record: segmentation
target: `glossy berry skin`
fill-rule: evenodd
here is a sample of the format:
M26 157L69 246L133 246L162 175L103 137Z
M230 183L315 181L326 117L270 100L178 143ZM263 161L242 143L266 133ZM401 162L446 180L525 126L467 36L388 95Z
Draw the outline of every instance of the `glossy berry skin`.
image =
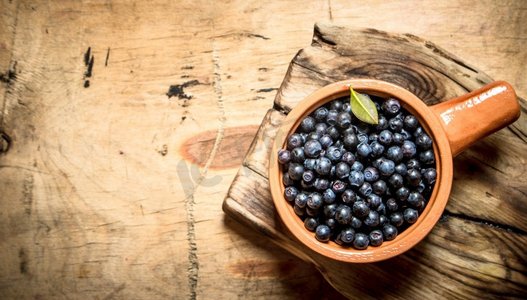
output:
M327 219L326 219L324 223L329 227L332 232L335 228L336 228L338 224L335 219L331 218Z
M312 217L309 217L304 220L304 224L305 228L312 232L315 231L316 227L319 225L317 220L316 219Z
M364 158L369 156L371 154L372 150L371 146L365 142L363 142L357 146L357 153L359 156Z
M390 215L390 223L395 226L398 227L402 226L404 222L403 214L400 212L395 212Z
M330 184L329 180L325 178L316 178L314 183L313 185L315 189L320 190L325 190L329 188Z
M287 149L290 150L294 149L294 148L302 146L303 142L303 140L300 134L296 133L290 135L287 140Z
M309 157L310 158L317 158L320 154L322 150L322 146L318 140L310 140L306 142L304 146L304 150L305 156Z
M424 150L425 150L429 149L432 145L432 141L430 137L425 133L423 133L418 136L417 136L415 141L417 146Z
M352 171L362 171L364 168L363 164L359 161L355 161L351 166Z
M389 222L387 217L386 217L385 213L379 212L380 216L379 218L379 222L380 226L384 226L385 225Z
M362 143L367 143L369 140L368 135L365 133L359 133L358 135L357 133L357 138L359 142L359 144Z
M316 239L322 242L328 242L331 234L331 231L329 227L327 225L321 224L316 227L315 234Z
M403 163L401 163L395 166L395 171L398 175L399 174L403 176L406 176L408 167Z
M300 126L300 130L304 132L308 133L314 130L315 129L316 121L313 117L307 116L301 121Z
M337 100L330 102L330 109L333 110L339 111L342 110L343 105L342 101Z
M395 162L393 163L397 163L400 162L403 158L403 154L401 148L397 146L393 146L389 148L388 149L386 153L386 157L391 160Z
M347 186L347 184L346 183L340 180L335 180L331 186L331 189L337 194L343 193Z
M315 131L310 133L311 134L315 134L319 136L316 138L310 138L313 139L319 139L322 135L326 133L328 128L328 125L324 123L317 123L315 126Z
M397 99L391 98L387 100L382 104L382 109L386 114L391 115L395 115L400 111L401 105L400 107L400 103Z
M417 186L421 180L421 173L416 169L409 169L407 174L406 178L408 182L411 186Z
M285 149L282 149L278 151L278 160L280 164L285 164L289 163L291 159L291 155L290 151Z
M378 195L382 195L385 194L388 188L386 182L382 180L378 180L372 184L372 189L374 194Z
M411 192L408 197L407 201L409 205L413 206L415 208L419 208L421 207L423 202L424 202L424 198L420 193L416 192Z
M379 216L378 212L371 210L370 211L368 215L364 220L363 222L366 226L373 227L378 226L379 224Z
M353 247L358 250L363 250L367 248L369 244L369 240L368 236L362 233L356 233L355 236L353 243Z
M349 176L349 181L351 185L351 186L360 187L364 182L364 174L360 171L351 171L350 175Z
M388 224L384 226L383 227L383 236L386 241L390 241L394 239L397 236L398 232L396 227L392 225Z
M339 139L340 137L340 133L338 129L336 127L332 126L326 129L328 130L325 131L334 141Z
M327 150L325 156L333 162L336 162L340 160L344 152L342 149L336 146L329 146Z
M403 187L404 183L404 178L400 174L394 173L388 180L388 182L392 188L397 189Z
M419 123L418 119L415 116L411 115L407 115L404 119L403 124L404 122L404 127L406 130L413 131L418 127Z
M355 231L353 228L347 227L343 229L342 229L340 233L338 234L337 239L339 241L343 244L346 245L348 245L352 243L355 237Z
M384 130L379 133L378 142L386 146L389 146L393 141L393 135L391 131L387 130Z
M323 157L319 159L315 167L315 170L318 174L323 175L327 175L330 173L332 165L330 160L327 158Z
M337 110L331 109L330 111L329 109L328 116L326 118L326 122L330 125L336 125L337 122L338 112Z
M309 183L314 182L315 178L315 175L313 171L311 170L305 170L303 174L302 175L302 180L307 183Z
M378 141L378 134L375 133L371 133L368 138L368 141L371 142Z
M382 115L381 114L378 118L378 123L375 127L376 130L381 131L388 128L388 122L386 118Z
M349 112L340 112L337 116L336 122L337 126L343 129L348 128L351 124L352 118Z
M303 163L303 162L305 159L304 151L302 147L296 147L298 148L294 148L291 152L291 161L295 162L296 163Z
M325 120L327 116L329 111L328 110L326 107L321 107L317 109L316 109L314 113L314 118L319 122L325 121Z
M352 212L350 207L346 205L341 205L337 207L335 215L335 220L340 224L344 224L342 225L348 224L350 223L352 216Z
M336 204L332 203L334 204L329 204L323 207L323 213L326 218L334 218L336 213L337 208L337 204Z
M353 216L351 220L350 224L352 228L358 229L362 227L362 221L358 218L354 216Z
M314 170L316 166L317 162L317 160L315 159L306 159L303 164L305 169L310 170Z
M403 186L404 187L399 188L395 193L395 198L400 201L402 202L406 201L410 192L409 193L409 189Z
M355 161L355 155L351 152L346 152L342 154L341 161L346 163L351 166Z
M287 187L287 186L291 186L295 184L294 180L290 178L288 173L287 171L283 173L282 179L282 183Z
M395 163L391 160L386 159L382 159L379 165L378 164L378 169L381 175L384 176L388 176L392 175L395 171Z
M295 163L290 163L289 165L288 174L291 179L296 180L300 180L304 171L304 169L302 165Z
M383 244L383 235L381 231L379 230L374 230L370 232L369 237L369 242L371 246L377 247Z
M339 178L345 178L349 176L351 169L349 165L347 163L343 162L339 162L336 166L336 177Z
M335 202L337 197L336 196L335 192L331 189L327 189L323 192L322 196L324 203L329 204L331 204ZM327 207L327 206L328 205L324 206Z
M382 206L382 198L379 196L375 194L369 194L371 195L367 196L367 203L371 209L377 209L381 204Z
M373 157L378 157L382 155L385 149L385 147L377 141L372 141L374 142L371 142L370 146L372 150L371 155Z
M341 201L345 204L352 204L354 203L356 199L356 195L354 191L350 189L348 189L344 191L341 196Z
M404 221L408 223L408 224L412 224L416 222L418 218L419 215L417 210L410 208L406 208L403 215L404 219Z
M434 154L432 150L427 150L425 151L420 153L419 155L419 159L423 164L428 165L432 164L436 161L435 160Z
M290 187L286 187L284 191L284 196L286 200L290 202L294 201L296 197L299 193L299 192L297 188L292 186L288 186Z
M397 211L399 207L397 201L393 198L388 198L390 199L386 200L386 209L389 211L393 212Z
M404 158L409 158L414 157L417 151L416 145L411 141L407 140L405 140L401 146L401 150Z
M370 210L366 203L363 201L356 201L353 206L353 212L354 216L355 216L362 219L363 218L364 218L369 214Z
M437 176L437 171L433 168L429 168L424 171L423 176L427 184L431 185L435 183Z
M306 206L308 198L308 196L307 194L302 192L297 195L295 199L295 205L301 208L304 208Z
M402 134L398 133L394 133L393 136L393 140L392 144L399 145L401 145L404 141L405 139Z
M325 149L326 149L333 144L333 140L330 136L329 134L324 134L319 138L319 142L324 150Z
M376 168L372 167L366 167L363 172L364 176L364 180L368 182L373 182L379 179L380 173L379 175L379 171Z
M322 207L323 201L323 200L322 196L318 193L315 192L308 196L307 202L307 206L312 209L315 210L317 210Z
M305 209L300 207L295 204L293 207L293 209L296 215L300 216L298 217L302 217L306 214Z
M367 182L364 182L359 188L359 193L364 196L369 196L372 192L373 190L371 184Z
M407 169L415 169L419 170L421 167L421 166L420 162L416 159L412 159L408 160L406 165Z
M395 118L390 119L388 123L389 125L390 130L395 133L396 132L401 132L401 131L403 128L403 121L399 118L395 117Z

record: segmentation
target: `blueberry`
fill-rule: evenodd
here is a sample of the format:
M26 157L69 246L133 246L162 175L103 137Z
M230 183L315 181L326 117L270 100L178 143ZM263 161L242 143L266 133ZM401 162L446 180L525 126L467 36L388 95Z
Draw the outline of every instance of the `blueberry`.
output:
M294 201L296 197L299 193L299 192L297 188L292 186L288 186L290 187L286 187L284 191L284 196L286 200L290 202Z
M342 193L341 198L342 202L346 204L352 204L354 203L356 199L356 195L354 191L350 189L347 189Z
M385 213L382 213L378 211L380 215L379 220L379 222L380 226L384 226L385 225L389 222L387 217L386 217Z
M316 164L315 169L316 172L321 175L327 175L330 173L332 164L331 165L331 161L327 158L323 157L321 157Z
M295 204L293 208L296 215L297 215L301 217L305 215L306 214L305 207L302 208Z
M316 178L313 185L317 190L325 190L329 188L330 184L329 180L325 178Z
M349 181L352 186L360 187L364 182L364 174L360 171L351 171L350 175L349 176Z
M351 170L354 171L362 171L364 168L363 164L359 161L355 161L351 166Z
M382 195L385 194L388 188L386 182L382 180L378 180L372 184L372 189L374 194L378 195Z
M304 151L302 147L296 147L298 148L294 148L291 152L291 160L294 162L299 163L303 163L303 162L305 159Z
M418 136L417 136L415 141L417 146L424 150L429 149L432 145L432 141L430 137L425 133L423 133Z
M403 122L400 118L396 117L393 118L388 121L389 126L390 130L394 132L401 132L401 131L403 128ZM403 136L404 138L404 135Z
M386 159L382 159L382 160L378 166L379 171L382 176L388 176L392 175L395 171L395 163L391 160Z
M388 210L389 211L394 212L398 210L398 205L397 201L393 198L390 198L386 200L386 207Z
M402 163L395 166L395 171L398 175L399 174L403 176L406 176L407 172L407 166L404 164Z
M339 162L336 166L336 174L337 178L345 178L349 176L351 169L349 165L347 163L343 162Z
M349 101L345 101L342 106L342 109L341 110L345 112L349 112L347 113L351 112L351 106Z
M356 135L358 140L359 144L362 143L367 143L369 140L369 136L367 134L363 133L360 133Z
M398 227L400 227L404 222L403 214L400 212L393 212L390 216L390 223L395 226Z
M314 132L310 132L312 133L309 133L305 139L305 141L313 140L318 141L323 133Z
M315 175L313 171L309 170L305 170L303 174L302 175L302 180L306 183L310 183L314 182L315 178Z
M402 145L401 147L402 153L404 158L409 158L413 157L416 153L417 151L416 146L412 141L406 140L405 140Z
M412 159L408 160L406 165L407 167L407 169L417 169L417 170L421 168L419 161L416 159Z
M401 107L399 102L398 100L393 98L389 98L388 100L384 101L384 103L382 105L382 110L386 113L390 115L394 115L398 113L399 112Z
M315 158L319 156L322 150L322 146L318 140L310 140L306 142L304 146L304 150L305 156L312 158Z
M366 182L364 182L359 188L359 193L364 196L369 196L372 192L372 187L370 183Z
M340 133L338 129L336 127L332 126L328 128L327 127L326 133L334 140L336 140L340 138Z
M382 203L382 198L376 194L371 194L367 196L367 205L372 209L377 209Z
M436 180L437 174L436 170L432 168L429 168L424 171L423 176L426 182L430 185L434 184Z
M309 217L304 220L304 224L305 228L309 230L310 231L314 232L317 226L319 225L317 220L316 219L312 217Z
M406 201L410 192L409 189L403 186L404 187L399 188L395 193L395 198L400 201L402 202Z
M407 180L410 185L414 186L418 186L418 185L421 180L421 173L416 169L409 169L407 174L406 177Z
M303 143L301 135L297 133L293 133L288 137L287 144L287 149L291 150L297 147L303 146L302 145Z
M379 133L378 141L382 144L386 146L390 145L393 141L393 135L391 131L387 130L384 130Z
M391 144L401 145L404 141L405 139L403 135L399 133L394 133L393 136L393 143Z
M280 164L287 164L291 159L291 154L289 150L282 149L278 151L278 160Z
M335 204L329 204L323 207L323 213L326 218L334 218L336 213L337 207L337 205Z
M343 129L348 128L351 124L352 118L349 112L340 112L337 116L336 122L337 126Z
M291 179L287 171L283 173L282 180L283 185L287 187L287 186L291 186L295 184L293 179Z
M416 126L418 127L414 130L413 135L415 137L417 137L424 133L426 133L422 127L420 126Z
M348 165L352 165L355 161L355 155L351 152L346 152L342 154L341 161L347 163Z
M336 200L336 196L335 192L331 189L330 190L329 188L324 191L322 196L325 203L327 204L331 204L335 202Z
M326 123L317 123L315 126L315 131L311 133L315 133L318 134L319 138L325 133L328 128L328 124L327 126ZM314 140L318 140L318 138L317 138Z
M378 134L376 133L372 133L368 136L368 140L369 142L378 141Z
M350 224L352 228L358 229L362 227L362 221L358 218L354 216L353 215L350 223Z
M357 154L362 157L364 158L370 155L372 151L372 149L370 145L364 142L357 146Z
M357 217L362 219L368 215L370 211L370 209L364 201L356 201L353 206L353 214Z
M396 237L398 233L397 229L395 226L388 224L383 226L383 236L386 241L390 241L396 238Z
M371 142L370 146L372 150L371 156L374 157L378 157L382 155L385 149L384 146L377 141L372 141L374 142Z
M319 211L315 209L309 208L311 207L306 206L305 209L307 215L312 217L316 217L317 216Z
M423 193L426 189L427 191L427 185L423 182L425 181L421 180L418 185L417 187L417 191L420 193Z
M343 244L348 245L352 243L355 237L355 232L353 228L347 227L343 229L342 229L340 233L338 234L337 239L339 241Z
M350 207L346 205L341 205L337 207L335 215L335 220L340 224L344 224L342 225L348 224L350 223L352 215L352 212Z
M328 115L326 119L326 122L330 125L335 125L337 121L338 113L338 111L336 110L331 109L330 111L329 109Z
M308 198L308 196L306 193L302 192L298 194L295 199L295 205L301 208L303 208L306 206Z
M326 242L329 241L330 236L331 232L330 228L326 225L322 224L316 227L315 235L316 239L322 242Z
M316 109L313 115L316 120L320 122L325 121L325 120L328 115L328 109L324 107L319 107L321 108Z
M353 243L353 247L358 250L363 250L367 248L369 244L369 240L368 236L362 233L356 233L355 236Z
M364 176L364 180L369 182L373 182L379 179L379 172L376 168L372 167L366 167L363 172Z
M383 242L383 235L381 231L379 230L372 230L369 235L369 239L370 245L375 247L380 246Z
M330 136L329 134L324 134L319 138L319 142L324 150L325 149L326 149L333 144L333 140Z
M407 115L404 119L404 128L410 131L414 131L417 127L419 124L419 122L415 116L411 115Z
M433 164L435 161L434 152L431 150L427 150L425 151L420 153L419 156L419 160L424 164Z
M307 202L307 206L312 209L315 210L319 209L323 204L323 199L321 195L319 193L313 192L308 197Z
M336 100L335 100L330 103L330 110L334 110L338 111L342 110L343 105L342 101Z
M388 179L388 183L391 184L389 185L395 189L399 189L400 188L404 185L404 180L402 175L395 173Z
M331 218L327 219L326 219L324 223L331 229L329 230L334 230L337 226L338 224L335 219Z
M327 150L325 156L332 161L335 162L339 161L344 153L342 149L336 146L329 146Z
M308 170L315 170L315 168L317 164L317 160L315 159L306 159L304 162L304 168Z
M412 138L412 136L409 132L404 129L403 128L400 132L400 133L406 141L407 140L408 140Z
M346 188L346 183L340 180L337 180L333 182L331 189L337 194L343 193Z
M420 208L424 202L424 198L423 197L420 193L416 192L411 192L409 195L407 200L408 204L416 208Z
M412 224L416 222L418 218L419 214L418 214L417 210L411 208L407 208L404 212L404 216L403 214L404 219L408 224Z
M356 134L352 133L344 135L343 140L344 147L349 151L355 151L359 143L359 140Z
M307 116L301 121L300 126L300 130L304 132L308 133L314 130L315 128L316 123L315 119L309 116Z
M378 212L371 210L370 211L367 217L363 221L365 225L370 227L374 227L379 225L379 216Z
M403 154L401 148L397 146L393 146L389 148L388 149L386 153L386 157L391 160L395 162L395 163L400 162L403 158Z
M334 165L332 165L330 171L329 176L330 178L334 178L336 175L336 166Z
M288 171L289 177L293 180L300 180L304 171L304 167L302 165L295 163L290 163L289 166Z
M386 118L382 115L381 114L378 118L378 123L375 127L376 130L381 131L387 128L388 128L388 122Z

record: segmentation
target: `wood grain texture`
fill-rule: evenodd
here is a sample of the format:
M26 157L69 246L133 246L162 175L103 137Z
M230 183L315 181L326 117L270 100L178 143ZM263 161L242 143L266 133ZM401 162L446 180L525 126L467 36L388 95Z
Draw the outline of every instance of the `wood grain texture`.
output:
M527 54L523 49L527 37L523 24L527 16L526 3L520 0L494 1L363 1L350 5L348 1L181 1L0 0L0 150L0 185L0 299L161 299L172 298L269 299L334 299L338 297L315 268L273 244L260 233L225 216L220 206L238 169L234 164L243 161L250 138L271 106L294 54L311 43L314 22L324 20L356 27L369 27L396 32L409 32L442 45L491 76L511 82L522 97L527 93ZM490 175L494 166L521 178L512 160L501 157L486 161L491 166L483 167L476 153L466 158ZM506 198L507 188L470 181L478 190L462 196L477 200L491 192L491 197ZM525 135L525 123L515 123L506 138ZM477 146L496 148L502 140ZM465 177L455 179L464 183L472 177L468 169ZM450 206L453 215L466 208ZM496 201L484 209L493 209L502 202ZM84 58L89 47L88 65ZM91 64L91 77L85 77ZM298 76L312 76L298 71Z
M455 181L450 201L442 219L429 236L415 248L399 257L375 264L345 264L325 258L302 245L289 233L278 218L270 195L267 171L271 145L286 112L296 105L308 93L331 82L350 77L370 77L386 80L405 87L422 97L429 105L447 100L479 87L492 79L433 44L415 36L388 33L369 29L360 30L321 24L316 24L312 45L298 52L291 64L275 100L274 108L267 113L223 205L225 212L267 236L278 245L317 267L330 283L346 296L352 298L424 298L431 297L466 298L481 297L481 291L485 291L484 297L521 297L527 290L526 255L520 250L527 243L527 234L522 216L525 211L525 192L526 180L521 174L526 174L525 156L527 145L522 139L506 130L479 142L456 160ZM517 123L526 122L525 113ZM379 282L387 283L381 288L377 287ZM486 143L495 145L490 147L481 146ZM492 191L484 186L494 186ZM491 155L494 159L482 159Z

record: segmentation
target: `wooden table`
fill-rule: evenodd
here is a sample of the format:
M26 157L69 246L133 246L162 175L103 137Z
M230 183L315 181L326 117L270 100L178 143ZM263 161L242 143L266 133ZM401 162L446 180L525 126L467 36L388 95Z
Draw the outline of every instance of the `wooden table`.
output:
M225 216L220 206L262 119L272 102L289 64L296 52L310 43L314 22L324 20L354 26L414 34L435 42L496 79L508 80L523 99L527 94L526 3L522 1L390 1L364 1L355 4L348 1L279 1L263 4L259 1L231 1L224 3L185 1L31 1L1 0L0 5L0 152L0 298L57 298L134 299L179 298L335 298L339 296L314 268L268 242L265 237ZM515 174L514 161L506 171ZM490 187L476 194L489 195ZM516 190L525 195L525 185Z

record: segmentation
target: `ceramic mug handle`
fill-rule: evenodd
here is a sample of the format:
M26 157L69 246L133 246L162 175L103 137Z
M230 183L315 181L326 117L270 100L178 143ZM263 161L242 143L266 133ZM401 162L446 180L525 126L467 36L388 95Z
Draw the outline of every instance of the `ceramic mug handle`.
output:
M496 81L465 95L431 106L432 111L438 116L447 134L453 157L457 155L477 141L516 121L520 115L520 107L514 90L512 86L506 82L500 81Z

